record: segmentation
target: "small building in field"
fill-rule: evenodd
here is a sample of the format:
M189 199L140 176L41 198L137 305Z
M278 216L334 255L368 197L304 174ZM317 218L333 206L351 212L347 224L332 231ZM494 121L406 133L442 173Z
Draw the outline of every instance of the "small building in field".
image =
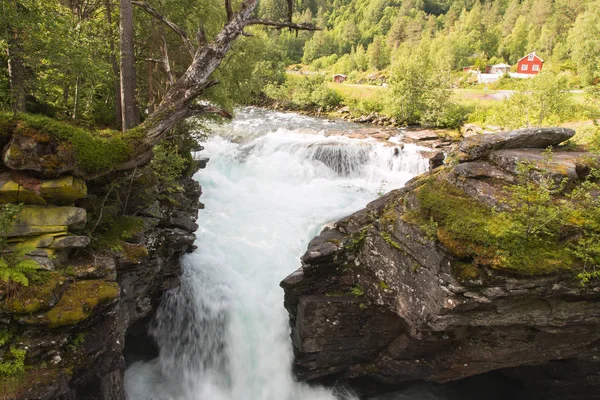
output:
M517 73L520 74L526 74L533 75L537 74L541 71L543 66L544 60L537 56L535 52L532 52L518 60L518 64Z
M347 78L347 76L343 74L335 74L333 78L333 81L337 83L343 83Z
M511 67L510 65L503 63L498 64L492 65L490 72L490 73L495 74L505 74L509 72Z

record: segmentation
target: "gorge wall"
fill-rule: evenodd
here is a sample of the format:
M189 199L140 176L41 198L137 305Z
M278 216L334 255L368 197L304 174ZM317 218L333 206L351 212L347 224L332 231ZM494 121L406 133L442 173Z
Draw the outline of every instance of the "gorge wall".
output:
M0 399L124 399L123 378L126 356L129 361L156 356L156 350L147 336L147 326L164 292L178 285L180 274L180 257L193 248L201 187L191 176L201 165L190 166L183 177L172 183L178 189L166 191L147 167L109 174L105 177L87 182L76 176L72 168L46 168L43 164L51 161L53 150L43 151L50 144L30 133L12 135L12 141L6 145L0 169L0 204L23 204L14 225L7 233L8 239L3 248L5 258L21 251L22 259L35 260L41 268L27 273L28 286L0 281ZM15 140L30 145L26 163L14 164Z
M404 188L390 192L349 217L344 218L312 240L302 260L302 267L284 280L285 304L290 316L295 357L294 368L299 379L313 381L344 379L357 383L359 388L391 386L417 380L446 383L492 371L518 383L522 399L600 399L600 282L593 278L584 283L575 275L586 268L565 249L585 234L567 223L560 225L560 233L553 236L520 237L509 229L525 229L517 217L526 207L523 203L511 203L510 193L517 193L525 182L533 182L537 189L551 181L572 191L590 181L589 173L598 165L598 158L583 151L557 147L551 156L545 149L568 139L575 133L564 128L524 130L505 134L482 135L465 139L444 166L412 180ZM592 199L593 224L598 223L597 186L586 186ZM551 196L546 204L563 201Z

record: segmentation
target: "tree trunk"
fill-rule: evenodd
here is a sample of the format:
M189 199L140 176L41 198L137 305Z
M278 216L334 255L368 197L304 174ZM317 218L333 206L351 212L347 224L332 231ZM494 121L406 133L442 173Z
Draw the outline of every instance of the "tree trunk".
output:
M136 88L135 69L133 33L133 19L132 0L120 0L120 48L121 52L120 75L120 84L122 116L122 127L123 131L134 127L139 124L139 118L135 103L135 92Z
M120 68L116 58L112 14L112 9L111 0L106 0L105 4L107 19L109 40L110 60L113 70L114 75L113 79L114 83L114 91L115 99L114 103L115 109L115 120L116 126L120 129L122 129L122 115L121 98L120 75Z
M25 83L26 83L24 62L22 56L23 52L19 32L16 30L10 33L6 53L7 51L8 64L7 62L10 91L10 100L12 109L14 113L26 111L25 94Z

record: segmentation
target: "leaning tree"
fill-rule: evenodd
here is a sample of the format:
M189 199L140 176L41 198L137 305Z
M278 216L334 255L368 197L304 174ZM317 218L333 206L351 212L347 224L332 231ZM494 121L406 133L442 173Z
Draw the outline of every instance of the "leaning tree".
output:
M12 169L32 171L44 176L55 176L68 172L89 179L104 175L115 170L127 170L146 163L152 157L152 148L158 143L179 123L190 117L199 117L213 115L230 118L229 112L209 102L201 100L207 89L220 83L213 76L213 72L218 68L238 37L250 35L244 31L247 26L261 25L279 29L304 30L314 31L321 29L311 24L292 22L293 0L287 0L287 15L283 21L256 18L254 12L260 0L243 0L236 12L230 0L223 0L227 18L220 32L212 40L208 40L201 26L194 40L181 28L144 1L132 0L132 4L145 11L180 36L191 56L191 62L183 74L173 81L158 107L139 126L125 131L123 135L112 140L119 145L125 143L129 151L121 151L122 147L111 148L110 140L101 137L95 148L85 142L81 135L71 138L59 131L52 139L56 143L36 145L31 137L22 137L28 130L18 130L16 124L4 150L3 159L5 165ZM77 162L77 152L89 159L96 158L92 167ZM102 158L109 158L117 162L103 162Z
M189 37L186 32L146 3L142 1L133 1L132 3L147 12L180 36L192 57L192 61L184 74L172 84L158 107L137 129L144 132L137 156L143 159L152 148L156 144L178 123L192 116L217 115L228 118L230 113L211 104L199 102L204 92L210 87L219 84L218 80L211 79L211 75L219 66L237 38L242 35L248 35L243 31L247 26L256 25L262 25L281 29L285 28L299 30L319 30L311 24L300 24L292 22L293 8L293 0L287 0L288 11L286 21L278 21L253 18L253 13L259 2L258 0L244 0L238 10L234 12L231 0L224 0L224 6L226 10L227 20L219 34L211 41L207 43L202 27L199 28L195 44ZM134 165L138 160L131 160Z

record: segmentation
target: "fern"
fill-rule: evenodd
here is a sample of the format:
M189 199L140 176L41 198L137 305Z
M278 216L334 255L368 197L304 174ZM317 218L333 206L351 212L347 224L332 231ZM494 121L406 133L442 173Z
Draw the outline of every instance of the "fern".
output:
M10 348L10 352L12 356L12 360L4 361L0 361L0 376L11 376L19 374L25 372L25 367L24 363L26 355L26 350L18 349L12 345Z
M13 282L24 286L28 286L29 282L27 275L32 273L41 268L40 267L39 263L34 260L26 258L26 254L35 250L35 247L31 246L16 246L11 253L7 253L0 257L0 279L7 283Z

